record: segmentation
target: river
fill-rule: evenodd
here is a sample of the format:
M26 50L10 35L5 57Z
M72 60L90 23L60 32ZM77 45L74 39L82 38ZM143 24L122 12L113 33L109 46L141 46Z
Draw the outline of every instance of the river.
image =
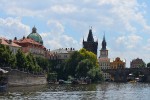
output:
M150 84L148 83L102 83L100 84L81 85L42 85L38 86L20 87L9 87L8 92L0 95L0 100L41 100L150 100Z

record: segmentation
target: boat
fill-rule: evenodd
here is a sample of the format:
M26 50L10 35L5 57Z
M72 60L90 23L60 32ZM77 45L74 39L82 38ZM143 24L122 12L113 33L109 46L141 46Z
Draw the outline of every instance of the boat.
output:
M133 80L128 82L132 83L136 83L138 81L135 80Z
M4 92L7 91L8 83L8 71L5 70L0 68L0 92Z

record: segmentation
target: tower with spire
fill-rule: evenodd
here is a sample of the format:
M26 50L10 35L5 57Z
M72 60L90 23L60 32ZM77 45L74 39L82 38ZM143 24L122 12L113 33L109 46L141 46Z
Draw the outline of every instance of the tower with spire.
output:
M108 50L106 48L107 44L105 38L105 34L104 34L102 43L102 47L100 51L100 57L103 57L108 58Z
M85 48L87 50L93 52L97 57L97 55L98 41L94 41L93 35L92 32L92 26L90 30L89 28L89 33L87 38L87 42L86 40L85 42L83 37L83 48Z
M108 57L108 52L107 47L106 49L107 43L105 37L105 33L103 37L102 44L101 43L102 47L100 51L99 61L99 65L101 69L109 69L110 67L110 59ZM110 80L111 79L111 75L108 73L103 72L102 75L103 73L104 79L105 80Z

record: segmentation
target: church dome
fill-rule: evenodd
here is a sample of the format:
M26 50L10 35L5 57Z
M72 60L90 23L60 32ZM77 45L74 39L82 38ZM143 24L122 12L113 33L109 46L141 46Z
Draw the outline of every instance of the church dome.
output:
M34 26L32 29L32 33L31 33L26 37L29 38L30 38L39 43L43 45L43 41L41 36L38 34L36 30L37 30Z

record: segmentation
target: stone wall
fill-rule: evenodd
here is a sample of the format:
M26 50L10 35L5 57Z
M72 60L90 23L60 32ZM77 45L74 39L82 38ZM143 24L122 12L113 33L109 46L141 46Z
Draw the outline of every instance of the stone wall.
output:
M16 70L12 69L14 70L9 70L8 77L8 85L13 86L22 86L31 85L35 85L46 84L47 83L46 76L42 75L35 75L28 73Z

